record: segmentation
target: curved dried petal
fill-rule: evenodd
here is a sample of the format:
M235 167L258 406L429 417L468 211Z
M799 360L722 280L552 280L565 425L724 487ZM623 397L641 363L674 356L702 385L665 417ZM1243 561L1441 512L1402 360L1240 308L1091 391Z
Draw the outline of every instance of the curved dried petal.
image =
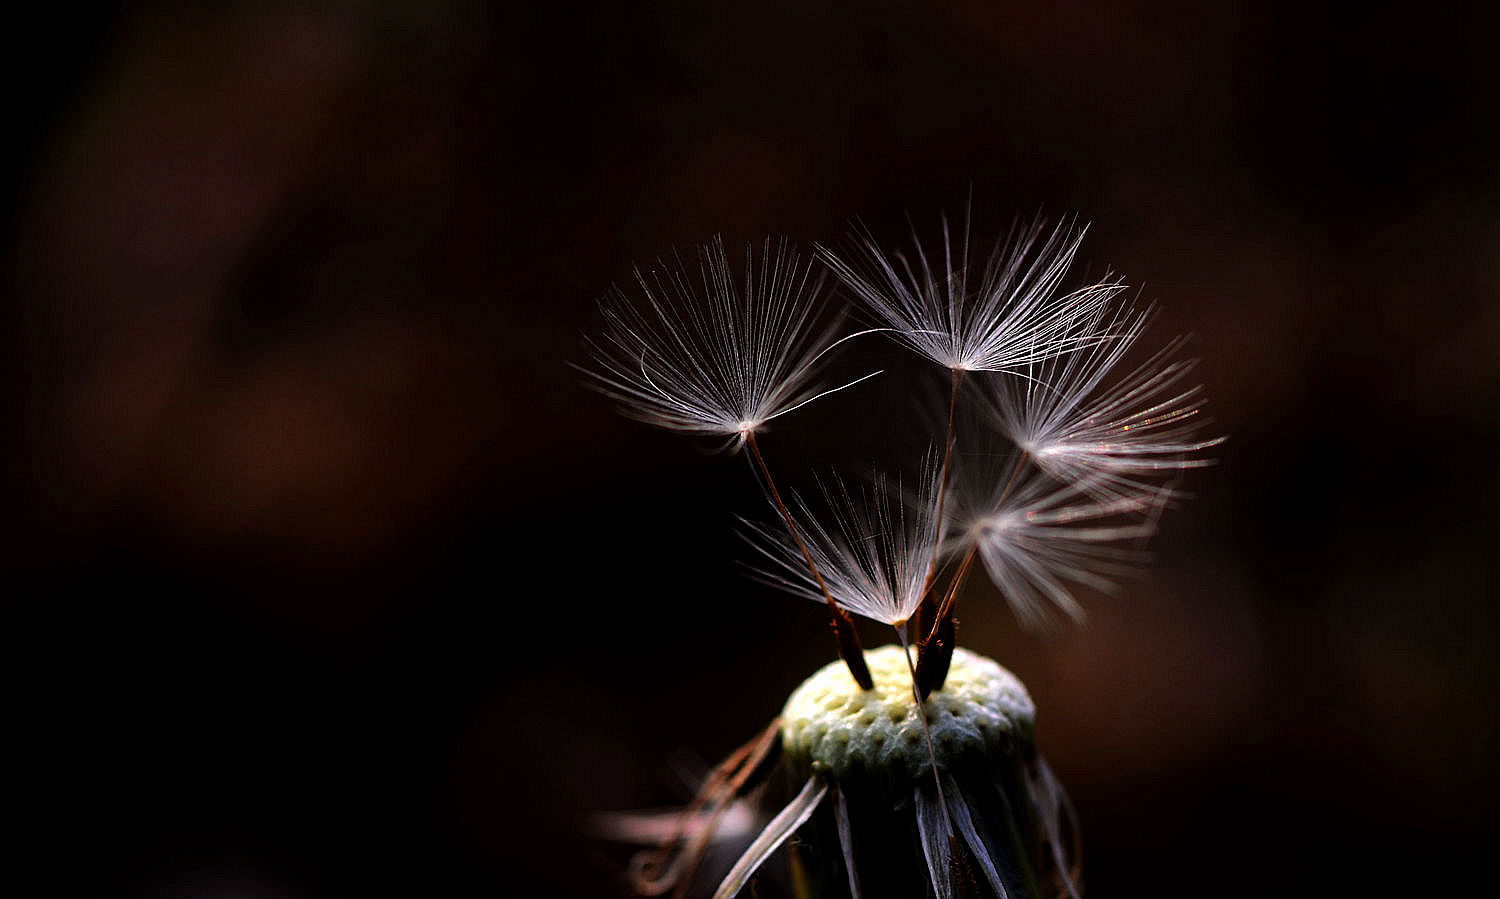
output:
M808 780L799 793L765 828L736 863L715 892L712 899L730 899L738 893L761 866L789 836L811 816L828 791L827 784L815 777Z
M843 791L834 786L834 811L841 850L849 882L851 899L862 899L854 856L852 830L847 802Z
M930 880L938 899L951 899L955 893L955 886L953 882L952 829L942 805L936 798L929 798L921 787L914 791L917 824Z

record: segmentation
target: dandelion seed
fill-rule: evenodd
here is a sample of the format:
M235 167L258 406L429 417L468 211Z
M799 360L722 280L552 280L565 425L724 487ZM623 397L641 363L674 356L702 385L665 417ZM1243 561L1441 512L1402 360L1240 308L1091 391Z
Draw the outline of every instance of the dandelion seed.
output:
M992 489L987 500L978 500L970 493L955 523L956 537L951 549L968 551L961 573L977 553L988 575L1025 625L1046 625L1052 609L1081 621L1085 613L1071 592L1074 584L1108 592L1115 590L1115 580L1135 571L1143 560L1142 550L1130 543L1154 534L1156 515L1168 492L1162 487L1150 498L1136 494L1101 502L1074 485L1059 486L1039 470L1019 463L1012 468L1017 473L1007 480L987 479L988 483L1001 485L998 497Z
M958 372L1008 370L1060 355L1093 339L1080 332L1090 318L1124 288L1110 279L1069 292L1060 290L1087 229L1060 223L1048 233L1044 219L1025 227L1014 226L981 268L971 262L967 217L956 254L946 217L942 218L942 257L933 260L913 233L914 266L903 254L886 255L867 231L855 234L853 251L846 257L820 246L819 255L861 301L907 346L942 366Z
M874 375L819 393L807 386L818 364L837 343L831 330L816 333L812 327L820 282L810 278L811 269L784 245L767 239L757 268L753 248L747 246L743 288L736 286L721 239L699 250L700 287L687 273L679 258L674 268L661 266L649 280L643 272L635 273L646 304L641 309L617 289L601 307L607 322L601 340L585 339L599 370L583 369L598 389L621 402L624 414L670 429L727 438L724 448L738 449L748 444L757 473L782 513L790 538L800 547L801 537L782 501L755 436L770 420ZM836 643L855 680L865 686L869 681L853 620L827 595ZM803 553L812 580L821 579L813 558Z
M1195 436L1205 422L1201 413L1206 401L1201 385L1183 386L1197 361L1174 359L1184 340L1175 340L1109 387L1104 383L1142 335L1151 313L1127 308L1111 313L1101 310L1087 331L1097 337L1070 353L1027 364L1018 375L986 378L983 403L988 425L1002 433L1060 483L1074 485L1105 503L1150 500L1161 491L1161 475L1213 463L1191 455L1223 443L1223 436L1200 440Z
M884 475L876 474L872 485L855 494L836 474L831 485L823 485L824 498L832 514L833 528L825 527L810 506L799 497L796 502L806 546L834 602L850 613L901 629L920 604L930 568L943 538L943 526L936 513L938 485L936 470L929 464L916 497L903 496L899 482L892 490ZM779 532L747 521L747 539L772 565L756 571L761 580L821 603L826 597L803 562L802 550Z
M619 402L625 415L662 427L692 434L727 438L726 447L736 449L770 421L841 387L820 393L809 385L833 343L833 331L815 328L821 285L809 265L783 242L767 239L758 257L748 245L743 280L736 280L721 239L699 248L696 278L678 257L636 275L639 303L616 287L600 305L606 324L599 339L585 338L596 369L582 368L594 387Z

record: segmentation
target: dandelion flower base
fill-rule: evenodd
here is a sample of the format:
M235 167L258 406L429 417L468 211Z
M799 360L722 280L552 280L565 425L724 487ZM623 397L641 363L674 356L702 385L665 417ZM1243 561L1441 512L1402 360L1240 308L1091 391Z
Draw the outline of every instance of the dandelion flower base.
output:
M928 698L926 706L932 737L932 755L928 750L912 692L911 679L902 647L890 645L865 653L876 687L868 691L859 689L841 662L831 663L813 675L792 694L782 713L782 742L789 762L800 767L819 767L837 783L869 777L909 783L930 777L933 757L944 774L968 761L994 760L1031 746L1034 730L1035 708L1024 686L1014 675L988 658L957 648L946 684Z
M1071 819L1060 787L1034 748L1035 707L1023 684L1011 673L987 657L956 648L944 687L932 692L919 714L905 651L897 645L866 652L874 688L862 691L841 662L818 670L789 697L780 719L783 760L791 782L806 785L783 814L784 823L807 821L790 855L799 896L855 896L861 899L976 896L991 899L1047 899L1078 896L1071 868ZM721 897L744 885L732 880ZM924 714L932 744L923 730Z

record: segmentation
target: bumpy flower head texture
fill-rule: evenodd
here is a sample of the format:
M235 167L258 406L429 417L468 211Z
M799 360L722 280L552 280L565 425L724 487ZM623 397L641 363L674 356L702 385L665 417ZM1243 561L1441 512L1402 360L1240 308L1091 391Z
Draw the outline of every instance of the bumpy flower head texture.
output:
M899 483L893 488L881 474L856 495L836 476L831 486L825 483L823 492L834 523L829 529L802 498L797 498L799 524L807 548L834 602L849 612L885 624L900 626L916 611L944 533L936 511L939 486L938 471L930 464L914 497L904 495ZM771 563L757 574L769 583L820 603L826 600L811 575L799 547L781 530L748 523L748 539Z
M638 304L617 287L600 305L606 323L599 339L585 338L596 369L583 369L598 390L618 401L624 414L651 424L696 435L724 437L734 449L771 420L818 398L809 383L831 343L832 333L813 328L820 285L807 264L783 243L766 240L758 259L749 245L742 281L735 277L721 239L699 248L696 278L677 256L646 271L637 270Z
M1094 337L1073 352L1028 364L1013 376L986 379L983 408L987 426L1003 434L1060 483L1072 485L1108 505L1127 502L1152 503L1160 496L1162 478L1180 470L1213 464L1195 454L1224 442L1222 437L1199 439L1206 399L1200 385L1184 385L1197 361L1174 358L1184 340L1175 340L1111 385L1107 383L1114 370L1142 336L1151 313L1126 307L1117 311L1099 310L1086 332Z
M856 233L854 250L846 257L822 247L819 254L850 289L900 341L940 365L955 371L1003 371L1048 359L1087 343L1091 338L1079 331L1124 287L1110 279L1069 292L1061 290L1086 230L1062 223L1048 232L1041 218L1026 227L1015 226L981 267L971 260L967 221L955 255L947 219L942 219L942 257L934 261L913 234L914 263L901 253L887 255L867 232Z
M955 651L949 685L926 702L925 720L930 720L931 749L924 736L928 729L911 698L905 649L888 646L868 652L875 689L859 689L836 662L813 675L788 699L780 721L784 760L792 779L806 778L801 791L764 829L722 881L713 897L727 899L741 893L757 869L799 828L810 851L796 849L808 895L986 897L1017 899L1047 895L1078 895L1071 873L1075 829L1065 796L1033 744L1035 707L1021 682L990 659L959 649Z

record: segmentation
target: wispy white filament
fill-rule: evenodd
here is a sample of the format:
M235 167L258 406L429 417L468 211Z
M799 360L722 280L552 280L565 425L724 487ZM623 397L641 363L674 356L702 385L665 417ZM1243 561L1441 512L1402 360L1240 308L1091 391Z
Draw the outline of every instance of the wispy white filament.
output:
M1192 455L1223 442L1223 438L1199 439L1195 435L1204 422L1201 412L1206 400L1200 385L1184 383L1197 361L1173 358L1184 342L1177 339L1112 384L1108 383L1116 367L1141 337L1150 314L1125 307L1116 312L1100 311L1085 332L1094 336L1070 353L1025 365L1017 375L992 377L984 381L988 423L1029 454L1035 464L1061 482L1074 485L1107 503L1125 500L1145 501L1159 494L1162 474L1212 463Z
M1099 501L1074 485L1058 486L1037 469L1023 467L1014 479L992 478L992 499L987 503L968 496L957 523L958 547L976 551L992 581L1023 622L1033 626L1047 623L1049 610L1058 610L1079 621L1085 614L1072 593L1072 585L1082 585L1106 592L1114 589L1114 579L1134 571L1141 559L1140 551L1127 543L1154 534L1156 513L1166 493L1160 490L1154 500L1136 497Z
M596 367L583 369L596 387L620 403L623 413L654 425L694 434L725 437L735 449L766 423L822 395L808 385L832 340L832 332L814 328L820 284L811 275L811 267L781 242L766 241L758 257L748 245L742 280L735 277L721 239L699 248L696 277L678 256L647 271L637 270L638 301L616 287L600 305L606 323L599 338L585 338Z
M853 494L840 478L823 488L834 526L827 528L804 500L796 498L798 524L809 552L835 602L847 611L885 624L899 625L909 619L920 604L928 573L944 534L937 514L938 474L930 464L915 497L904 497L899 486L890 490L884 476L876 474L873 485ZM784 535L784 531L747 522L750 542L772 563L769 569L757 571L768 582L815 601L825 601L796 544Z
M1048 232L1041 218L1026 227L1015 226L981 267L971 262L967 220L956 250L944 216L941 256L934 261L913 234L914 263L901 253L887 255L867 232L855 234L855 249L846 257L821 246L818 253L846 285L900 340L938 364L956 371L1003 371L1053 357L1089 340L1079 329L1124 287L1112 279L1065 293L1061 288L1086 230L1062 223Z

